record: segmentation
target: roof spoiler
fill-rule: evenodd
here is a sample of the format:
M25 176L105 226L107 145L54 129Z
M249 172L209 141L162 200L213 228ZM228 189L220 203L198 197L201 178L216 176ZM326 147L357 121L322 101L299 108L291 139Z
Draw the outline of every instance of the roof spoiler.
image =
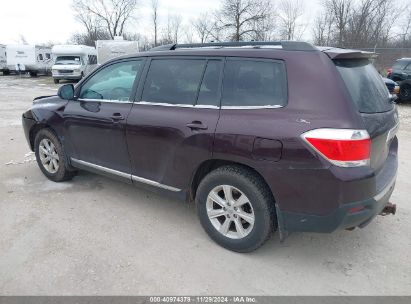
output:
M325 48L319 47L318 49L329 56L332 60L339 59L374 59L379 56L378 55L377 53L358 50L347 49L337 48Z
M259 48L267 46L276 46L280 47L284 50L295 51L318 51L318 49L309 43L305 42L291 41L271 41L267 42L261 41L251 41L249 42L242 41L238 42L217 42L205 43L183 44L172 44L164 45L152 48L150 51L170 51L175 50L179 48L202 48L206 47L210 48L235 47L250 47Z

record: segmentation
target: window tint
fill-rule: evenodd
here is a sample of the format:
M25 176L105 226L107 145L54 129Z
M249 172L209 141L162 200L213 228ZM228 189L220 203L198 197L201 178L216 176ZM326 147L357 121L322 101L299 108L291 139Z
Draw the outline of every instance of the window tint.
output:
M50 53L46 53L46 55L45 53L46 59L51 59L51 57Z
M43 60L43 56L44 55L40 54L38 55L38 59L42 61Z
M404 69L409 65L411 61L409 60L397 60L394 65L393 68L394 69L399 70Z
M220 90L220 76L222 65L222 61L218 60L209 60L207 64L206 70L201 85L197 102L198 105L208 105L219 106Z
M194 105L206 62L205 60L177 59L158 59L153 61L152 59L149 71L147 75L143 91L142 100L148 102Z
M369 60L365 59L357 59L355 60L343 60L335 61L337 68L340 73L353 100L357 106L358 110L363 113L370 113L385 112L392 109L393 105L390 101L389 93L383 81L383 80Z
M142 66L142 61L128 61L124 62L116 63L108 66L90 78L81 89L80 95L79 97L83 99L95 99L110 100L129 101L134 81L136 77L140 73Z
M223 91L222 106L282 106L286 104L287 98L287 91L286 74L284 64L278 62L268 61L238 60L228 60L226 63L223 84Z

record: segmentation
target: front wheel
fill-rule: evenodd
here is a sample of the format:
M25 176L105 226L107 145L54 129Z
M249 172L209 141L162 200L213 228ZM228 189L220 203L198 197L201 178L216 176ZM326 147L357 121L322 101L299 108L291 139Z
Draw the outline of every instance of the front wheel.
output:
M259 175L247 168L234 166L226 166L215 170L208 174L201 182L198 188L196 198L197 210L202 226L211 238L220 245L230 250L241 252L250 252L255 250L264 244L269 238L276 225L274 202L273 196L264 181Z
M35 138L35 153L37 162L41 170L46 177L55 182L60 182L70 180L75 175L75 171L69 171L67 168L67 163L65 155L61 144L59 140L53 132L48 129L41 129L37 134Z
M57 84L59 84L59 79L54 79L54 83Z

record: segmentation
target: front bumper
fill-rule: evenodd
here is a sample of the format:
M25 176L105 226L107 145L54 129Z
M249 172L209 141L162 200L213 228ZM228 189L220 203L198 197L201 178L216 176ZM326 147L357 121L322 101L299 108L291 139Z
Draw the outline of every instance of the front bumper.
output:
M55 79L62 80L79 80L83 77L82 76L81 74L77 75L54 75L53 73L52 77Z
M31 150L34 151L33 143L31 141L30 136L30 132L32 129L32 128L36 123L37 122L33 119L25 117L23 113L22 118L22 122L23 128L25 135L25 137L29 145Z

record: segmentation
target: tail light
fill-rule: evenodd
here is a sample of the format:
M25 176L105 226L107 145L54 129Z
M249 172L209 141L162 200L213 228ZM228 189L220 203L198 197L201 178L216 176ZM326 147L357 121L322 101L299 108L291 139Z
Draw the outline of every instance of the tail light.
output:
M368 165L370 160L371 142L368 132L365 130L337 129L315 129L302 134L302 138L318 153L333 164L342 167L356 167Z

